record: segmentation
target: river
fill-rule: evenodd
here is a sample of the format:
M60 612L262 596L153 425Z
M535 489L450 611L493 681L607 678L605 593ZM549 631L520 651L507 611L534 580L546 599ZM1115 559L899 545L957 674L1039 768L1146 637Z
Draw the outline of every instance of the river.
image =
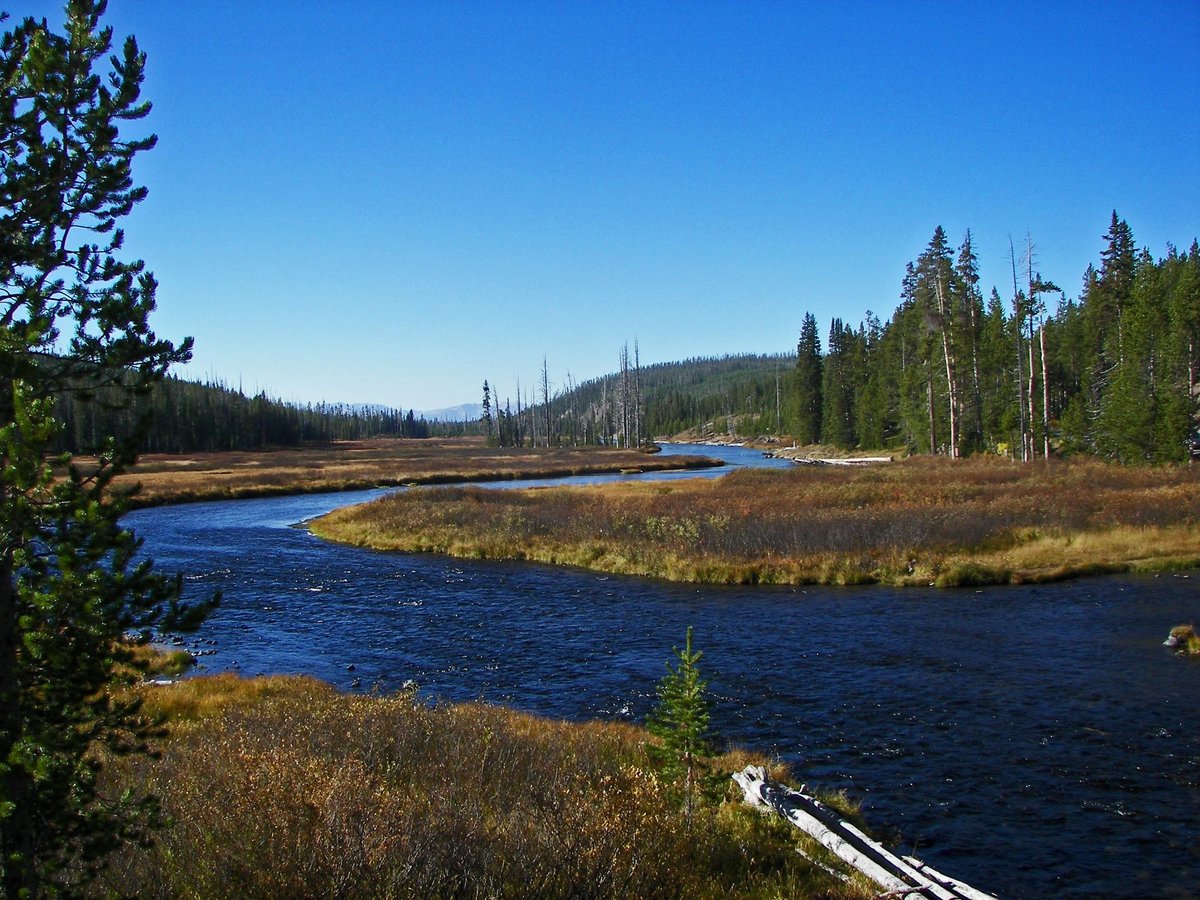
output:
M330 545L291 525L384 491L186 504L136 511L126 516L161 571L183 573L191 597L222 590L225 602L188 643L201 653L201 671L312 674L347 690L392 689L411 679L429 699L484 700L564 719L643 719L670 654L691 624L714 701L713 723L728 741L776 754L809 784L844 788L863 801L867 821L894 846L999 897L1191 897L1200 891L1200 663L1175 657L1161 645L1172 625L1200 620L1200 573L1088 579L1052 586L954 590L869 588L762 588L680 585L522 563L469 562L430 555L382 553ZM749 450L704 448L736 465L780 464Z

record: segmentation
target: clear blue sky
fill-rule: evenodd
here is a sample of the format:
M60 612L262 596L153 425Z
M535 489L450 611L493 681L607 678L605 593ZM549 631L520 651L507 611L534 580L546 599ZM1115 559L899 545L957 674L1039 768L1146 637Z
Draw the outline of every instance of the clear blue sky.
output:
M885 320L896 307L903 270L941 224L956 245L970 227L981 259L983 287L1011 295L1007 241L1033 236L1042 273L1075 297L1086 265L1097 260L1114 207L1156 257L1200 235L1200 3L638 2L324 2L111 0L108 20L120 37L133 32L149 57L146 89L160 146L142 157L136 174L151 194L128 225L128 247L160 277L158 333L196 338L195 360L183 375L216 378L293 400L368 402L425 409L478 400L485 377L505 396L534 383L545 354L554 387L613 371L623 342L639 341L643 363L729 353L793 351L804 311L857 324L869 308ZM9 13L60 16L58 4L9 0Z

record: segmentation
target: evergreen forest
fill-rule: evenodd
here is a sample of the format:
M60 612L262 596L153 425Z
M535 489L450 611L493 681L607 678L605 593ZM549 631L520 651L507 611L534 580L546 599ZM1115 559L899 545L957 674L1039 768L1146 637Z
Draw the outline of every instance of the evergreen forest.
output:
M1169 245L1163 259L1136 245L1131 229L1114 210L1097 265L1086 268L1077 299L1038 273L1033 241L1009 249L1013 285L1005 298L995 286L985 298L970 231L955 249L940 226L902 275L899 305L886 323L869 311L857 325L835 317L823 343L815 315L804 313L795 355L734 356L641 367L623 347L619 372L551 394L544 361L537 402L501 403L485 382L482 430L498 444L607 443L628 446L694 429L698 435L788 436L800 444L828 444L845 450L887 448L953 456L990 452L1025 460L1059 454L1086 454L1127 464L1181 461L1200 450L1197 417L1200 405L1200 249L1195 240L1184 253Z
M796 353L748 354L641 365L637 345L620 347L617 372L577 384L569 377L554 391L545 358L536 384L503 398L494 382L483 383L483 415L474 423L429 422L411 410L341 404L295 404L229 387L168 378L131 400L110 401L104 388L91 394L67 390L58 399L59 451L89 452L110 435L142 422L144 452L177 453L259 449L378 437L417 438L476 432L499 446L604 445L637 446L668 435L776 437L802 445L823 444L845 449L896 449L955 457L986 451L1025 460L1077 452L1124 463L1177 462L1200 450L1200 245L1181 252L1171 245L1160 260L1136 245L1129 226L1114 210L1098 262L1085 270L1077 299L1038 273L1033 243L1011 248L1012 284L1004 297L995 286L985 298L970 232L954 248L940 226L900 279L900 303L886 323L869 311L857 325L838 317L823 335L812 312L803 313Z
M59 452L88 453L103 445L106 435L142 428L141 451L153 453L183 453L263 449L273 447L295 447L303 444L380 437L429 437L431 425L410 410L328 403L300 405L268 397L265 392L250 396L217 382L205 384L169 377L130 399L112 386L89 392L65 391L58 395L56 417L63 424L57 442Z
M1194 241L1186 253L1169 246L1166 257L1157 260L1136 245L1129 226L1114 211L1098 267L1087 267L1077 301L1037 273L1030 241L1020 256L1012 250L1013 292L1007 305L995 287L985 299L980 291L977 260L969 231L955 251L939 227L925 249L904 273L900 305L886 325L870 316L856 328L835 318L823 353L812 316L806 314L798 345L794 430L803 441L816 439L842 448L907 446L911 451L959 456L984 450L1028 460L1057 453L1084 453L1123 463L1182 461L1196 447L1197 373L1200 366L1200 249Z

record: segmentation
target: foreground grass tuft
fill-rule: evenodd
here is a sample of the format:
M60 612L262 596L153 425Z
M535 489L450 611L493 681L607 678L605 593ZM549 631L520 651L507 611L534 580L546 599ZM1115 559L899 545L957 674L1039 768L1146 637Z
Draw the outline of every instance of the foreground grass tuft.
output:
M743 806L731 782L730 802L706 806L686 823L677 791L657 778L645 754L646 731L615 723L568 724L481 704L430 706L411 693L369 697L344 695L308 678L241 679L228 675L142 689L148 710L164 714L174 730L157 762L113 760L105 769L113 791L147 789L157 795L173 823L150 849L128 848L110 866L101 890L144 897L846 897L870 896L841 882L799 856L790 827ZM716 759L726 773L762 759L738 750Z
M681 581L752 584L906 584L950 587L1053 581L1082 575L1200 567L1200 471L1194 468L1130 469L1088 460L1025 465L983 456L959 461L925 457L867 469L804 467L788 470L739 470L719 479L498 492L472 487L412 491L334 512L311 523L312 532L327 539L385 550L440 552L464 557L523 559Z

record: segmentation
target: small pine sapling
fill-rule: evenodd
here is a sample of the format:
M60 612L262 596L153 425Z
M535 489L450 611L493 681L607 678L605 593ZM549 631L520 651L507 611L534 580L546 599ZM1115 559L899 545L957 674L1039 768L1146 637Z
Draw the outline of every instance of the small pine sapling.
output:
M704 788L709 781L709 762L713 754L708 703L705 695L706 683L702 680L698 664L703 654L692 649L692 627L688 626L685 649L672 648L678 662L674 667L667 662L667 673L658 685L659 704L648 717L647 727L660 743L647 745L647 752L669 781L682 780L685 814L689 825Z

